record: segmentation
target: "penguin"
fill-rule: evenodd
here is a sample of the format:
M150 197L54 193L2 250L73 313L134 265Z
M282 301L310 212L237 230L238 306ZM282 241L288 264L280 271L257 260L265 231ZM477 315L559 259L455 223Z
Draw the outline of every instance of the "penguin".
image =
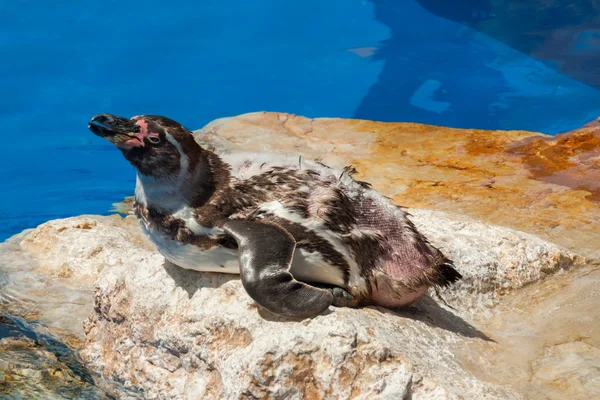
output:
M275 314L295 318L308 318L321 314L330 307L355 307L375 305L394 309L408 306L425 294L430 287L446 287L462 278L451 261L419 232L401 207L395 205L365 182L352 178L356 171L352 166L337 170L319 162L288 155L250 152L215 153L200 146L190 131L176 121L163 116L143 115L129 119L108 114L98 114L91 119L88 126L92 132L115 145L136 170L134 211L144 232L166 259L177 266L191 270L239 274L244 288L256 303Z

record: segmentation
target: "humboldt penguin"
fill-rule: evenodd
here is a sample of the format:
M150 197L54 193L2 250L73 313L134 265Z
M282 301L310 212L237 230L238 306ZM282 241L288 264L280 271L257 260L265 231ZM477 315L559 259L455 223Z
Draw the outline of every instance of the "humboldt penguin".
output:
M240 274L243 286L251 298L263 307L279 315L302 318L316 316L332 306L351 307L378 305L389 308L403 307L413 303L431 287L445 287L462 278L449 259L417 230L402 208L396 206L366 183L353 178L354 168L337 169L296 156L251 152L216 153L200 146L190 131L176 121L161 116L145 115L129 119L107 114L98 114L89 121L90 131L114 144L137 171L134 210L143 230L165 258L179 267L200 271Z

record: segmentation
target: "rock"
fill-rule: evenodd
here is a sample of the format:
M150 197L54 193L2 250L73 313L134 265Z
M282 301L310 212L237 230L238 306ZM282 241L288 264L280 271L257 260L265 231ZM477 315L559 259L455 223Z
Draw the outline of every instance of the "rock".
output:
M494 309L493 315L476 316L472 321L479 326L484 326L486 331L500 346L487 346L482 342L469 344L460 351L458 357L464 365L478 365L471 370L480 379L508 386L532 399L578 399L585 400L599 397L598 376L598 357L600 353L600 331L598 324L600 320L600 267L593 264L588 267L579 268L568 273L560 273L539 283L529 285L504 298Z
M131 225L125 224L120 225L125 229L115 230L101 229L106 226L105 219L82 216L76 219L55 221L50 221L42 225L25 237L21 243L21 248L29 253L37 259L40 271L52 274L62 278L71 278L80 282L84 280L94 280L103 269L123 262L119 254L127 253L129 258L133 257L138 248L142 244L150 245L141 233ZM110 226L119 225L122 219L115 215L111 221ZM106 253L112 255L108 257L101 253ZM65 225L65 221L72 223Z
M434 245L443 250L448 257L452 259L464 278L450 288L440 290L447 301L464 314L468 312L472 314L489 314L491 308L499 303L501 297L513 291L552 275L558 271L571 269L574 265L581 265L586 262L583 258L532 235L507 228L482 223L463 216L451 215L433 211L409 210L412 220L420 231L425 234Z
M124 219L116 215L108 217L93 216L89 217L83 216L68 220L50 221L33 230L16 235L0 245L0 314L5 313L38 323L37 329L41 332L60 336L62 341L78 349L84 341L82 323L92 308L93 283L104 269L123 262L120 258L123 252L130 261L140 252L139 248L154 249L138 227L134 218Z
M35 254L44 260L46 256L43 250L32 245L33 254L23 251L20 243L34 230L28 230L10 238L0 245L0 331L2 331L4 320L3 316L8 315L20 318L24 322L35 322L37 332L60 336L61 340L76 348L83 343L82 321L86 318L92 307L93 285L94 277L76 272L68 278L59 276L55 271L65 266L65 261L60 259L60 254L53 253L53 261L42 268ZM42 236L51 243L55 241L53 229L47 229L44 235L40 235L41 228L34 236ZM52 245L38 241L39 246L46 246L50 255ZM76 270L78 265L76 261L70 268ZM110 217L97 217L98 222ZM68 246L67 239L60 246ZM78 279L79 276L86 276L86 279ZM80 265L86 264L84 260Z
M0 340L0 399L31 399L35 398L54 399L74 398L97 399L107 399L89 380L82 379L81 370L73 370L70 360L66 359L62 353L50 351L41 344L29 338L22 336L16 337L5 337Z
M187 271L168 263L135 234L137 223L131 218L85 216L54 221L29 233L21 242L31 254L42 254L46 272L54 274L65 261L45 255L36 245L53 252L46 244L67 249L86 223L91 227L86 230L86 239L76 243L80 259L67 252L70 264L94 271L98 278L94 295L94 309L85 326L86 341L82 354L88 367L118 383L126 395L148 398L391 398L453 398L460 395L470 398L519 398L519 394L499 385L478 380L455 359L454 350L468 342L481 342L494 346L489 338L465 320L472 313L493 312L492 306L503 296L515 289L578 263L579 259L569 252L535 237L509 229L480 223L469 218L422 210L411 210L412 219L428 237L450 255L465 278L461 285L443 291L444 298L460 311L460 318L427 297L409 311L394 312L380 308L346 309L332 308L328 314L306 321L285 320L257 307L244 291L237 276ZM88 268L88 256L94 263L108 265L103 268ZM91 250L100 244L104 250L96 254ZM61 280L76 279L76 273Z
M358 169L358 178L372 183L375 189L392 198L396 203L404 206L463 214L492 224L506 226L530 233L591 258L600 258L600 123L594 122L572 132L557 136L521 131L492 131L450 128L410 123L393 123L325 118L311 119L289 114L260 112L215 120L196 132L197 139L218 149L282 152L301 155L307 158L322 158L329 164L337 166L352 164Z
M69 367L56 357L38 375L39 366L21 363L26 352L39 352L44 360L54 355L28 340L11 338L0 361L13 372L0 371L2 384L21 385L23 381L86 380L84 390L92 396L105 395L87 382L87 369L97 374L96 383L119 398L178 399L214 398L367 399L522 399L536 393L556 398L597 395L594 361L597 357L599 334L592 331L593 321L576 321L577 306L594 317L599 274L584 275L585 257L600 257L600 210L597 200L597 123L555 138L533 133L461 130L413 124L327 119L312 119L277 113L256 113L215 121L197 133L197 140L215 149L279 151L323 160L332 165L356 164L362 178L398 203L407 206L418 229L453 259L464 280L439 292L444 301L436 302L433 292L408 309L394 311L376 307L356 309L334 308L315 318L303 321L280 318L257 306L245 293L237 276L186 271L165 261L142 235L134 218L84 216L49 222L0 244L0 305L12 315L40 322L45 330L80 350L86 366ZM572 301L579 292L585 295L587 304ZM127 215L128 201L115 206ZM550 296L567 287L570 295ZM83 330L78 321L88 314ZM560 309L568 313L570 318L561 318ZM581 279L574 284L568 280L575 276ZM93 287L93 305L88 301Z
M600 373L598 363L600 359L600 349L581 341L575 341L567 343L558 344L550 348L545 349L543 357L533 364L533 379L546 383L548 386L556 388L553 393L557 398L566 395L570 398L595 398L600 392ZM573 388L583 388L583 392L579 390Z

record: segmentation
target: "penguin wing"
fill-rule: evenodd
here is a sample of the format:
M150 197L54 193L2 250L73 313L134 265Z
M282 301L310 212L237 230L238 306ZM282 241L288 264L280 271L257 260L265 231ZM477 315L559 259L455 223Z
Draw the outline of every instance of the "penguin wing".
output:
M289 272L296 244L292 235L280 226L256 221L238 220L229 220L222 225L222 229L237 241L239 254L240 272L242 283L248 294L259 304L273 313L289 317L305 318L318 315L332 305L334 299L331 291L314 287L297 281Z

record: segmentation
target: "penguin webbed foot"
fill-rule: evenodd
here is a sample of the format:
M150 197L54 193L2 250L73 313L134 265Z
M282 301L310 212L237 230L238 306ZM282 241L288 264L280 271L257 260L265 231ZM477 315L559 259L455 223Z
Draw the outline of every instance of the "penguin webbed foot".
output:
M313 286L319 288L324 289L328 291L332 294L333 298L331 305L335 307L345 307L354 308L358 307L362 305L362 301L358 298L349 293L348 291L341 287L328 284L318 283L309 283Z
M349 307L353 308L359 306L359 302L357 298L356 298L343 288L339 287L334 287L330 289L333 296L333 300L332 305L336 307Z

